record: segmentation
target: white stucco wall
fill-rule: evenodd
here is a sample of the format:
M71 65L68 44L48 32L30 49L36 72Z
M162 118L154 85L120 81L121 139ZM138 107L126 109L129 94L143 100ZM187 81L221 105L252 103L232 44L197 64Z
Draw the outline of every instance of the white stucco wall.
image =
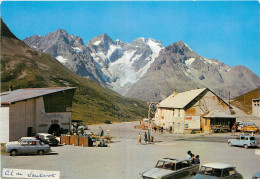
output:
M1 105L0 110L0 114L1 118L0 123L0 143L5 143L9 142L9 107L2 107Z
M252 115L258 117L260 117L260 99L256 100L253 100L252 103Z
M162 126L165 128L169 129L170 126L173 126L174 133L183 133L185 129L185 124L186 122L186 126L189 122L193 129L196 125L196 129L200 129L200 120L201 116L208 113L213 110L219 110L225 112L226 114L230 114L230 111L228 105L223 102L224 101L218 99L216 95L214 95L211 91L207 91L203 97L189 108L186 111L183 109L158 108L155 115L155 124L158 126ZM186 117L193 119L185 122Z
M9 132L9 140L17 140L28 135L27 134L28 127L32 127L33 131L34 134L39 133L48 133L48 130L51 124L57 123L61 127L59 128L68 129L69 131L70 125L70 120L72 119L71 114L72 116L71 112L50 113L46 113L45 111L43 97L39 97L39 98L18 102L10 105L9 118L10 129Z

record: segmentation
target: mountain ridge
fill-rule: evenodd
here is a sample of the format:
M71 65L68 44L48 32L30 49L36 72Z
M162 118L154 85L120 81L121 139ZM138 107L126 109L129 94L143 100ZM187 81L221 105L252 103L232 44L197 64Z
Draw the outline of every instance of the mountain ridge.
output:
M137 82L129 92L127 96L130 97L134 96L140 99L156 101L160 101L171 94L175 90L181 92L188 90L207 87L214 91L216 94L223 93L220 95L227 99L230 90L232 98L255 88L260 84L260 78L247 68L243 66L239 66L231 67L215 59L210 59L200 56L184 43L180 41L164 48L151 66L144 77Z
M129 43L122 42L117 38L114 42L105 32L97 37L93 37L83 48L89 53L82 61L91 59L91 70L86 70L89 72L88 77L100 82L109 88L125 96L150 101L160 101L176 89L181 92L187 90L203 87L209 87L216 93L223 92L223 96L227 98L230 90L233 97L240 95L251 90L260 84L259 77L250 70L244 66L237 66L231 67L216 59L209 59L201 56L191 49L187 44L180 40L168 46L163 47L161 42L150 38L146 39L141 37L136 39ZM83 76L80 72L84 70L84 65L81 69L77 66L71 70ZM96 78L90 77L94 70ZM35 44L27 42L31 47ZM67 44L73 49L73 45ZM60 60L64 60L64 55Z

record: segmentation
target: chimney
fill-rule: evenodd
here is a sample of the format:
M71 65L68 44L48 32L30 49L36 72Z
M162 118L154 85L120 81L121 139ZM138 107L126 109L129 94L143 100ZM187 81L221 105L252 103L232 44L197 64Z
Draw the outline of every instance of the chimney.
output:
M177 90L174 90L173 94L174 98L178 93Z
M9 93L11 91L13 91L13 87L14 86L10 85L9 89Z

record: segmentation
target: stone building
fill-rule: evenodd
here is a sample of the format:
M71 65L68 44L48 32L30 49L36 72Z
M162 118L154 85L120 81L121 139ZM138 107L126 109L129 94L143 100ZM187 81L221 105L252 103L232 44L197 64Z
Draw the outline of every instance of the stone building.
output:
M208 88L198 89L192 90L185 92L179 93L175 92L157 105L157 108L155 116L155 124L166 129L172 128L174 133L182 133L189 132L192 130L201 130L204 132L213 132L218 130L221 131L226 129L228 124L228 131L232 127L236 119L230 115L230 106L223 100L210 90ZM219 126L221 128L215 128Z
M31 136L37 133L58 133L62 130L69 130L71 122L72 116L72 101L74 93L76 88L72 87L68 87L64 88L40 88L20 89L12 91L1 93L1 105L0 109L1 119L1 135L2 137L1 142L6 142L10 141L17 140L22 137Z

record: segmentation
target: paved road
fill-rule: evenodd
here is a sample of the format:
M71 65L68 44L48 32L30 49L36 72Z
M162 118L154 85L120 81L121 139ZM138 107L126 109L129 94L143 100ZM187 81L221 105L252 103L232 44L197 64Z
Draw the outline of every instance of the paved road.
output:
M171 134L167 133L161 134L154 134L156 142L152 144L137 145L137 136L140 131L142 138L144 135L144 131L134 129L133 126L138 123L121 123L119 124L90 126L90 131L97 132L101 126L105 131L110 130L110 135L116 137L112 140L116 141L110 144L107 148L90 147L68 146L53 147L52 149L56 153L49 155L39 156L35 155L11 157L6 155L2 157L2 167L9 168L44 170L56 170L61 172L61 178L68 179L76 178L83 179L103 178L107 179L130 179L139 178L139 173L153 167L159 158L168 157L186 158L186 151L191 150L195 155L199 154L201 159L201 163L216 162L228 163L236 166L238 171L242 173L245 179L249 179L253 174L260 170L260 156L255 154L255 149L246 149L238 147L228 147L226 142L231 134L219 134L200 136L202 135L191 135Z

